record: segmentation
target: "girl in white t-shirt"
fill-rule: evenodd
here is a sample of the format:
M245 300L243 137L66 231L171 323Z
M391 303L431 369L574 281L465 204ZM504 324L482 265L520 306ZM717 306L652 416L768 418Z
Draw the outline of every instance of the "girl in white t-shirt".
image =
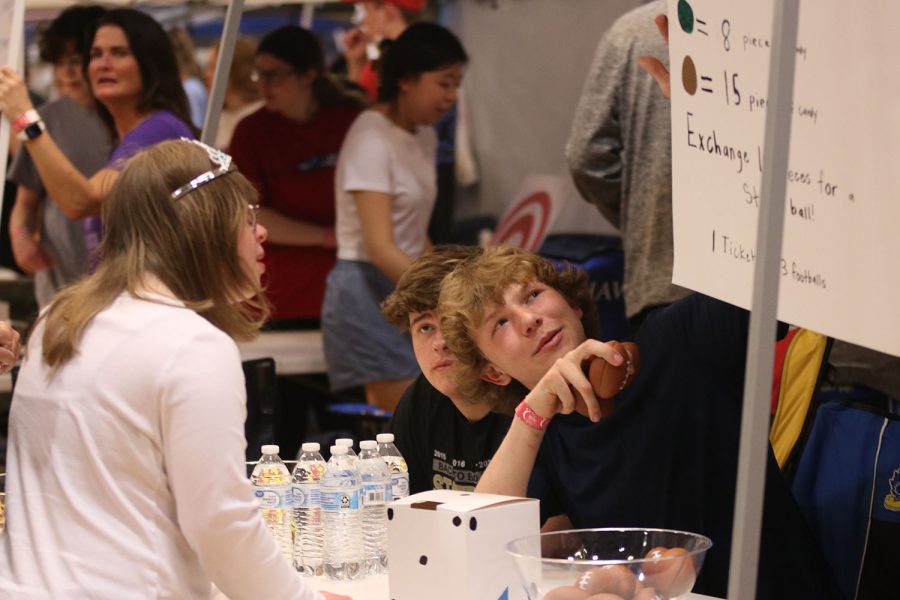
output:
M418 23L409 27L384 50L380 70L379 102L358 117L347 134L338 160L336 178L336 230L338 263L329 275L322 314L322 327L331 388L336 391L364 385L367 402L391 411L419 370L407 335L397 332L383 317L378 308L408 265L430 245L426 232L436 196L436 136L433 125L455 104L467 56L460 42L449 30L433 23Z
M245 469L246 394L236 340L253 338L267 314L260 287L266 228L256 223L255 188L230 165L231 157L197 142L167 141L141 152L129 161L102 207L105 226L101 261L95 274L61 292L37 321L15 389L10 416L6 485L7 531L0 539L0 596L20 598L211 598L212 582L231 599L350 600L345 596L316 593L283 557L260 516Z

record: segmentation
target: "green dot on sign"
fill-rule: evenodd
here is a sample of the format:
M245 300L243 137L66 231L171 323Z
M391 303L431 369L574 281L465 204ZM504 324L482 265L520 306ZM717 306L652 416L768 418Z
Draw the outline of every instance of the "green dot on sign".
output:
M684 32L691 34L694 26L694 16L692 8L686 0L679 0L677 8L678 14L679 22Z

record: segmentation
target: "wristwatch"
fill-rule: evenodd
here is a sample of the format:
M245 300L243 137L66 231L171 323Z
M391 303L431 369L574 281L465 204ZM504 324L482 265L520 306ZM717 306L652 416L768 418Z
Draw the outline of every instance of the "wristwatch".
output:
M22 128L17 134L17 138L21 141L25 141L32 140L40 136L46 129L43 120L37 118L37 120L29 123Z
M45 126L38 112L33 109L30 109L22 114L11 123L12 127L17 133L17 138L22 141L26 141L34 139L40 136L45 130Z

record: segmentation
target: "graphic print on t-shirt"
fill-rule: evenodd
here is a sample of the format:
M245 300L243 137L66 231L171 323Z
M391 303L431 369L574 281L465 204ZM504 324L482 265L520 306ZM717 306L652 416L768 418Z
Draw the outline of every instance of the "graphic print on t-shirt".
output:
M432 460L433 480L433 489L448 489L466 491L473 491L480 477L490 463L490 459L475 461L468 465L465 459L454 459L448 460L446 454L436 449Z

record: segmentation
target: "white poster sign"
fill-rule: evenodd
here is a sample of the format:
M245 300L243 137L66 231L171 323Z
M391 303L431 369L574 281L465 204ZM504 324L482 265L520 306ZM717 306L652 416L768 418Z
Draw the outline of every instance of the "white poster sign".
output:
M20 70L18 66L21 61L21 51L23 43L24 0L0 0L0 66L10 64ZM5 181L9 142L10 128L8 120L4 118L0 120L0 169L1 181ZM2 197L0 197L0 209L2 209Z
M896 26L900 21L900 3L895 0L863 0L853 4L837 0L810 0L801 2L795 82L778 315L778 319L900 357L900 68L896 67L900 49ZM674 282L747 308L751 303L757 227L760 189L773 0L669 0L669 22L672 106L674 236L675 246Z

